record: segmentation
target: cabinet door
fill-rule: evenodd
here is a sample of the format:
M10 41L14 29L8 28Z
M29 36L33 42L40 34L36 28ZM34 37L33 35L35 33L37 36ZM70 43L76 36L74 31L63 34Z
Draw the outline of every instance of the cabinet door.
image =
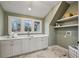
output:
M30 52L30 41L27 37L26 39L23 39L22 42L22 53L25 53Z
M13 39L13 43L12 50L13 56L16 55L23 53L22 52L22 40L18 39L14 40Z
M38 37L34 38L34 36L30 41L31 46L30 44L30 50L33 51L45 48L49 47L48 46L48 37Z
M3 40L5 41L0 41L0 46L1 54L0 52L1 57L8 57L12 56L12 52L11 41L7 40Z
M37 46L36 47L38 50L43 48L41 48L42 44L41 37L37 37L39 38L36 38L36 44Z
M30 51L34 51L38 49L35 47L37 47L37 43L36 38L31 38L30 41Z
M48 46L48 37L41 37L41 48L47 48Z

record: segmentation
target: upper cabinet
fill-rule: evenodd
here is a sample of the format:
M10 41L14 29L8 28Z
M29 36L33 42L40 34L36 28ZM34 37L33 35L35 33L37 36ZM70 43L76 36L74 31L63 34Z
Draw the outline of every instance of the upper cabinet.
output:
M12 16L8 16L8 31L9 33L14 32L28 32L28 31L32 33L42 33L42 21L40 20L27 18L16 17Z

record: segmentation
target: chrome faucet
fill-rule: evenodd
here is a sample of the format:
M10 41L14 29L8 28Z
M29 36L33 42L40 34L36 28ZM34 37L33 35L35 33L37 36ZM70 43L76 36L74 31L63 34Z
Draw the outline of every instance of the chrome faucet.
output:
M11 33L10 37L13 38L17 37L17 33L13 33L15 32Z

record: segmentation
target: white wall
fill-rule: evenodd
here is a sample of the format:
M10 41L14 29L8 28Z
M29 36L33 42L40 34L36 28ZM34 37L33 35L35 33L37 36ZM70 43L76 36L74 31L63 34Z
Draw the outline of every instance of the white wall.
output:
M49 13L46 17L45 20L45 33L48 34L49 34L49 28L48 30L49 24L50 24L52 20L55 15L55 14L57 11L59 7L61 2L59 2L59 4L54 7Z
M0 35L3 35L4 28L3 30L4 26L3 27L4 23L3 25L4 21L3 23L4 20L4 15L1 5L0 6Z
M45 20L45 25L44 23L45 27L45 34L47 34L49 36L48 44L51 45L55 43L54 41L56 40L51 39L53 40L49 39L53 37L50 37L51 35L49 35L49 32L51 32L51 34L53 34L51 30L52 26L51 28L50 24L52 20L55 15L55 14L57 11L61 3L60 1L59 4L56 5L49 13L46 17ZM50 30L51 31L49 31L49 30ZM52 36L53 36L54 35L52 35Z

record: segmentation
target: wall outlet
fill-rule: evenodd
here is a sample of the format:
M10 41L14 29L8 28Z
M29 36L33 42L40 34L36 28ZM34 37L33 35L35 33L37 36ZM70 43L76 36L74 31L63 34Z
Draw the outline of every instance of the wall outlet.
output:
M66 38L71 38L71 33L73 32L69 31L66 31L65 35L63 36Z

